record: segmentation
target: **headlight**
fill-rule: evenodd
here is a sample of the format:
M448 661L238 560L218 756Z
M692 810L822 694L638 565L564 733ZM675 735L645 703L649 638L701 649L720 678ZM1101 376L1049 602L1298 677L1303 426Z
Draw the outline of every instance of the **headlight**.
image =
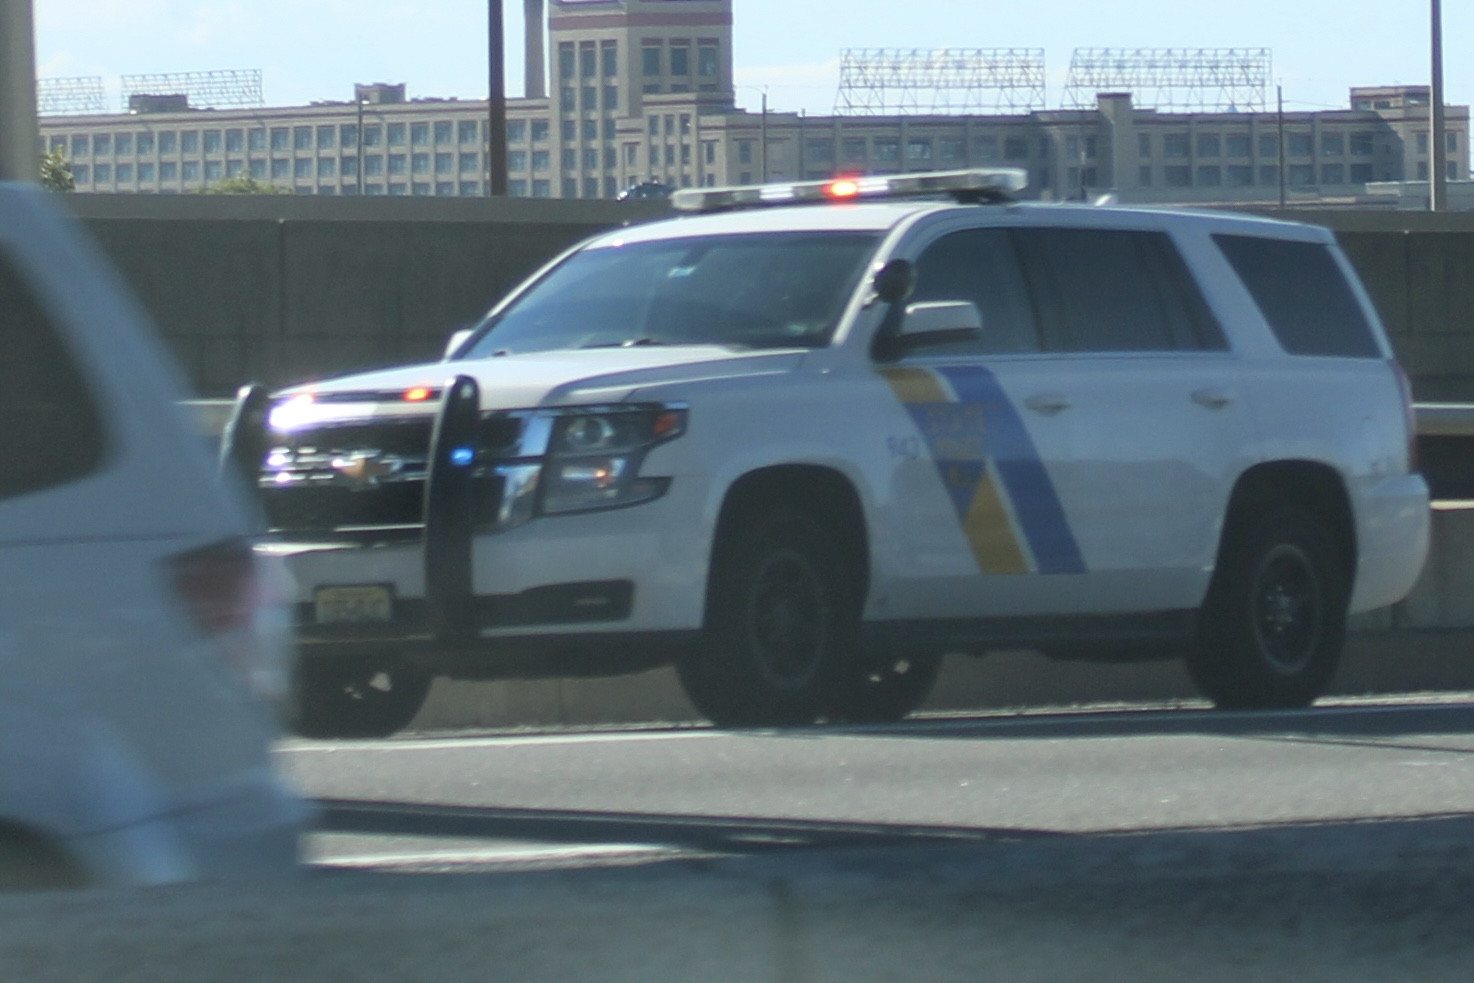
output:
M686 427L686 408L657 405L568 411L554 419L543 476L541 513L554 514L633 505L659 497L669 485L669 478L640 476L639 469L650 448L681 435Z

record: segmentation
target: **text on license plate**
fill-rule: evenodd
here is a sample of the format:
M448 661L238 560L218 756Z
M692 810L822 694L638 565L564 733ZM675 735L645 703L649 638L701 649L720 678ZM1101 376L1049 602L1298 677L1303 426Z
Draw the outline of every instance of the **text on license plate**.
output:
M315 592L315 619L318 624L345 623L383 622L390 620L392 613L392 597L390 589L384 586L338 586L318 588Z

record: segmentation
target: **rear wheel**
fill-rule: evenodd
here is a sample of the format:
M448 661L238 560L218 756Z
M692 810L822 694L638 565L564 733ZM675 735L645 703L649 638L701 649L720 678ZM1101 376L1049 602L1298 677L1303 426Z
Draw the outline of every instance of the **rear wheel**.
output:
M397 660L370 660L343 658L306 660L298 667L292 693L292 729L303 736L323 738L363 738L388 736L408 725L424 703L432 680L427 673L409 667Z
M676 665L683 687L697 709L720 726L803 725L826 713L853 655L859 620L858 586L827 528L816 519L794 510L749 508L727 523L714 549L704 645Z
M1188 658L1188 670L1203 693L1222 708L1287 708L1307 706L1324 691L1339 663L1344 640L1350 585L1345 565L1325 525L1309 510L1289 506L1275 506L1242 521L1229 537L1203 611L1199 643Z

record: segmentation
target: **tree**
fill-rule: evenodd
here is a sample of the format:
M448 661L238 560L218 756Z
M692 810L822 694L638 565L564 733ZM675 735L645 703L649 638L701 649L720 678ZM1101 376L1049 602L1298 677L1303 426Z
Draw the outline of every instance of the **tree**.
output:
M201 193L210 194L287 194L291 193L289 189L278 187L258 180L248 175L242 175L221 180L204 188Z
M70 192L75 190L75 178L61 148L56 148L41 157L40 164L39 180L42 186L50 190L60 192Z

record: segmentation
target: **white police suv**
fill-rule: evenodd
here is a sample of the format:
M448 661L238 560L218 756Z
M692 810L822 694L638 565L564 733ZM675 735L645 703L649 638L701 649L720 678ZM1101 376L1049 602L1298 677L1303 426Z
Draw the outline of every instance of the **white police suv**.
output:
M558 257L497 305L445 360L278 391L244 390L226 449L255 479L274 529L264 549L287 557L298 582L298 727L309 734L383 734L407 725L435 675L464 678L620 673L673 662L693 703L719 725L898 719L925 700L942 654L1024 645L1070 659L1184 657L1203 692L1221 707L1291 707L1314 701L1336 669L1348 614L1394 603L1411 589L1429 538L1427 488L1413 466L1409 392L1367 296L1327 230L1219 214L1013 203L1023 175L997 169L677 192L680 217L605 233Z

